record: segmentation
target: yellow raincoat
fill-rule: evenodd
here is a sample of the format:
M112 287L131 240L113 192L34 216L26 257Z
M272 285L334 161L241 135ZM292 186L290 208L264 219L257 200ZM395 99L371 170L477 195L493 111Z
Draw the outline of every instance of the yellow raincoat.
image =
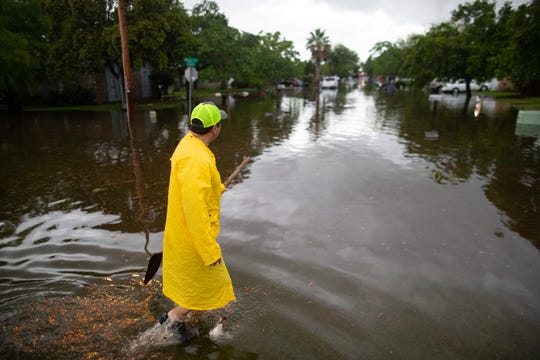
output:
M163 293L177 304L190 310L208 310L223 307L235 298L231 280L225 262L209 267L222 257L221 249L216 240L220 229L219 218L221 194L225 189L215 163L215 156L204 143L189 132L179 143L171 158L171 171L169 187L167 216L164 235L163 256Z

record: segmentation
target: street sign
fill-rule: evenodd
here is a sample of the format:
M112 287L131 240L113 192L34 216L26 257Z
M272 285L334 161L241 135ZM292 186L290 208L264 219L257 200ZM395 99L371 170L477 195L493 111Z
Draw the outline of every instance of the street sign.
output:
M198 78L198 74L197 70L193 67L187 67L184 74L186 80L190 83L195 82Z
M195 67L198 62L198 58L185 58L183 59L186 65L186 66L191 67Z

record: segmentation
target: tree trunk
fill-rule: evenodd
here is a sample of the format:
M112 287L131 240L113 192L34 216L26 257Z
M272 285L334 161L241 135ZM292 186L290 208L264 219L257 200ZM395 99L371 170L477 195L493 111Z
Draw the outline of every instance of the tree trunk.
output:
M317 55L315 65L316 69L315 80L315 87L318 88L320 87L321 75L321 60Z

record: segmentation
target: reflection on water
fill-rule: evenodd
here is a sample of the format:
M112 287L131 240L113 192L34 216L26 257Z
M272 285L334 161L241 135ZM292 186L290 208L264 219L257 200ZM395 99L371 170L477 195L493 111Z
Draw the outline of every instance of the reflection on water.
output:
M539 350L540 320L540 227L538 223L540 203L540 143L534 134L516 132L516 110L487 97L481 99L481 108L459 96L443 95L437 98L405 92L373 93L350 86L317 94L310 89L264 97L209 97L230 113L219 139L211 146L224 179L247 155L254 159L223 196L221 241L238 297L235 310L223 324L222 336L201 336L188 345L139 346L151 335L160 335L155 320L172 305L161 295L159 280L145 287L139 283L150 253L160 251L165 217L170 155L186 131L187 123L183 108L137 113L131 132L122 113L26 113L20 119L0 120L0 149L3 174L0 180L0 289L1 351L9 357L46 358L152 358L163 356L186 358L375 358L394 356L409 358L530 358ZM125 352L135 340L137 352Z

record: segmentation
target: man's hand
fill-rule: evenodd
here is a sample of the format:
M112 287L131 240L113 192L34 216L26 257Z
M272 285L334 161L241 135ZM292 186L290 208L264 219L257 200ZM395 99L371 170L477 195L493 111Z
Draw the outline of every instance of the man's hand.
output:
M219 259L215 262L210 265L211 267L217 265L221 265L222 261L221 257L220 259Z

